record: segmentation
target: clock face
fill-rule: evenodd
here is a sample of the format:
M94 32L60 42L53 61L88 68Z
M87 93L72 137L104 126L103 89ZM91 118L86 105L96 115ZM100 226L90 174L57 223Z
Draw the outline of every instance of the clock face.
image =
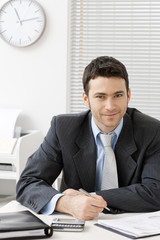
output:
M10 44L14 46L20 47L24 47L29 45L35 42L41 35L44 29L45 25L45 16L43 11L41 7L36 1L32 0L11 0L4 4L0 10L0 34L2 38Z

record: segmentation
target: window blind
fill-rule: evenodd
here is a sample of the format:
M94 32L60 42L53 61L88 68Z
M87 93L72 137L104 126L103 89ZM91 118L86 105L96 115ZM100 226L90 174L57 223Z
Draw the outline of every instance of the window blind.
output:
M149 115L160 119L160 0L75 0L69 0L69 50L68 73L68 111L73 113L82 111L86 109L82 100L82 77L85 66L93 59L97 57L106 55L115 57L116 58L124 63L128 71L131 91L131 100L129 104L130 107L135 107Z

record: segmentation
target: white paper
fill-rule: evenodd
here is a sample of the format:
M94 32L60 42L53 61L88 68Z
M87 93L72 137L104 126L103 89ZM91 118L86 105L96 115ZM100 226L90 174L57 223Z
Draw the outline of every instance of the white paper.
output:
M17 141L17 139L15 138L0 138L0 154L12 154Z
M14 132L17 119L19 114L20 114L21 110L19 109L0 109L0 138L13 138L14 136Z
M98 220L98 224L102 225L109 228L116 230L125 234L130 235L137 237L149 236L150 235L160 234L160 211L155 211L157 212L146 213L134 216L121 218L120 219L104 220Z

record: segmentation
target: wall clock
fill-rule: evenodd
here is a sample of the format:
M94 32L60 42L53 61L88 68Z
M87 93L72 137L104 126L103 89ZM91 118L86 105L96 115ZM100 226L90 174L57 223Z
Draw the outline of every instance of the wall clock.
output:
M31 45L39 39L43 32L45 27L45 16L44 12L42 8L38 2L34 0L9 0L4 4L0 10L0 34L2 38L3 39L10 44L17 47L23 47Z

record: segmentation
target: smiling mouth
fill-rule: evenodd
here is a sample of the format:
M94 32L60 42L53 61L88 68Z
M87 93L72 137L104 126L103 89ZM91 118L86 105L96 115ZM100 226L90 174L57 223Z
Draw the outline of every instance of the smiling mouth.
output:
M113 117L119 113L117 111L116 113L112 113L104 114L104 116L109 117Z

